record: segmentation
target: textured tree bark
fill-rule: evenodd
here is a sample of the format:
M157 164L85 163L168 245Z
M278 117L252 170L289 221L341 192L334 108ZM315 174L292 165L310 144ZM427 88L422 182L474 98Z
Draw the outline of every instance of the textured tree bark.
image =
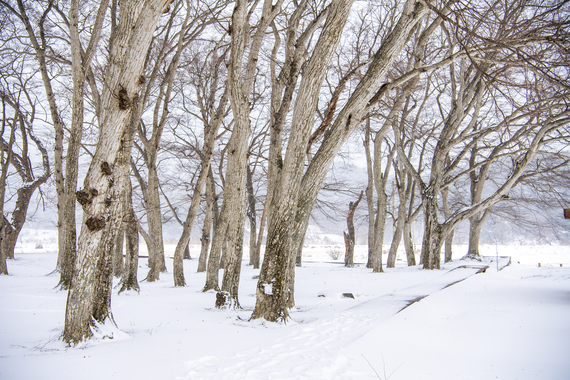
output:
M364 139L365 154L367 166L367 180L368 182L366 190L366 196L368 211L368 254L366 268L372 268L372 262L374 242L375 235L374 232L375 221L374 188L374 178L372 157L370 151L371 130L370 119L369 117L366 121L365 140Z
M401 184L399 184L398 187L399 200L397 222L389 252L387 262L387 268L394 268L397 257L397 252L404 230L404 226L406 218L407 211L405 194L405 190Z
M355 235L354 220L354 216L356 209L362 198L364 194L364 191L362 191L357 201L355 202L350 202L349 207L349 211L347 217L347 222L348 234L344 233L345 239L346 250L345 261L345 267L354 267L354 248L356 236Z
M55 272L60 272L63 264L64 256L64 242L65 232L62 227L63 223L64 186L63 167L63 150L64 124L57 105L52 85L52 77L51 79L46 57L46 49L49 49L41 35L45 29L44 23L46 18L41 17L38 27L40 31L39 39L35 34L34 30L28 17L26 8L22 0L18 0L18 16L23 23L39 64L39 69L42 79L51 118L54 128L54 175L57 197L58 227L58 259ZM44 14L46 17L53 8L53 3L48 3Z
M95 22L92 29L92 34L85 52L82 48L79 33L79 0L70 2L69 21L73 87L71 124L65 162L65 170L64 193L62 197L62 218L59 222L63 231L63 255L60 280L60 289L69 289L77 254L76 249L76 222L75 193L77 189L79 157L83 129L84 107L84 92L86 73L90 66L98 44L108 3L108 0L101 1Z
M125 291L134 290L139 292L140 288L138 282L138 268L139 242L138 221L132 205L132 186L129 179L127 183L127 191L125 197L125 216L123 220L125 239L125 251L126 251L123 275L121 279L121 287L118 293Z
M441 255L441 249L444 242L444 237L442 233L442 227L438 221L437 213L438 211L438 198L439 188L435 191L427 190L430 192L424 195L424 231L420 261L424 269L440 269Z
M6 185L6 181L9 167L13 152L12 150L15 140L15 127L12 127L10 131L10 135L5 151L4 149L0 150L0 166L1 164L0 173L0 275L8 275L8 270L6 261L7 257L4 247L5 232L8 224L4 216L4 208ZM3 136L4 132L5 120L4 119L2 134Z
M162 215L160 203L159 180L155 161L147 163L148 173L148 182L146 206L147 213L148 233L151 244L149 254L149 271L146 278L147 282L153 282L159 279L160 273L166 271L164 248L162 225Z
M2 197L5 197L5 188L8 166L13 164L23 184L17 189L15 205L9 221L2 213L0 217L3 219L1 225L2 240L0 249L3 256L8 259L14 259L14 251L17 240L25 222L29 205L33 194L37 188L46 182L51 174L50 168L49 155L41 140L36 137L33 131L34 115L24 115L20 107L19 100L10 97L2 92L2 101L4 108L3 117L7 117L6 107L11 107L14 111L14 115L11 121L4 119L2 123L3 133L7 125L11 123L10 137L7 143L2 138L2 149L7 149L7 157L11 162L2 162ZM29 151L30 139L41 154L43 174L36 176ZM22 146L22 154L14 154L15 134L17 128L20 132L19 140Z
M405 221L404 227L403 238L408 266L415 266L416 264L415 251L413 242L412 231L412 224L409 219Z
M349 136L361 125L361 121L369 105L381 94L382 90L375 96L374 92L380 88L387 72L407 41L411 31L429 11L419 3L409 0L404 6L402 14L396 25L375 54L373 60L364 76L353 92L346 104L340 112L329 130L326 138L312 160L303 178L299 197L297 222L294 229L294 235L304 236L308 223L308 219L320 189L335 156Z
M246 181L248 158L249 138L251 134L250 117L250 104L249 99L253 84L258 57L265 32L281 8L282 0L278 0L276 4L268 0L264 0L261 17L253 37L250 37L250 26L248 22L248 5L246 0L237 0L232 17L230 55L228 70L228 84L232 112L234 119L234 126L228 145L227 165L225 183L232 186L224 186L224 197L219 224L215 229L211 252L211 257L215 257L221 246L223 237L226 232L227 255L224 261L224 270L223 289L231 299L230 305L239 305L237 298L237 292L230 290L238 286L242 251L245 208L246 204ZM212 278L205 288L216 286ZM244 70L243 57L248 58ZM245 52L249 45L249 52L246 57Z
M145 58L158 20L169 0L125 0L121 4L116 32L114 36L105 78L107 85L103 87L101 101L100 134L93 159L86 175L83 190L77 192L77 199L82 205L84 212L83 221L78 243L78 254L72 281L67 300L65 325L62 339L69 344L76 344L92 335L91 329L95 322L102 323L112 319L110 300L112 280L112 256L110 250L113 244L118 227L123 216L122 200L129 180L128 171L130 159L129 128L133 126L138 106L138 88Z
M213 224L213 214L214 200L215 194L214 189L213 174L210 168L208 179L206 186L206 213L204 219L202 231L201 242L201 251L200 253L197 271L198 273L206 271L206 267L211 237L211 232Z
M117 234L114 245L113 262L113 275L116 277L122 277L124 269L123 252L123 247L125 232L125 225L124 221L121 225L120 229Z
M204 143L201 157L202 159L200 172L194 190L191 202L183 227L183 231L175 250L173 268L175 286L185 286L185 281L183 272L182 251L186 245L188 246L193 225L198 214L203 189L206 184L206 197L210 212L212 212L213 202L215 194L213 179L213 175L211 169L211 161L214 149L215 141L225 113L228 101L228 91L226 90L222 96L215 112L212 116L212 122L204 127ZM208 245L204 246L204 239L202 242L202 253L205 249L206 256L200 255L198 272L205 270ZM210 213L210 228L212 223L212 216ZM206 243L209 243L209 230L208 234Z
M255 309L251 318L263 318L269 321L287 320L289 316L288 310L293 296L294 268L298 242L294 240L294 230L297 204L304 166L306 149L314 121L314 112L318 99L319 90L328 64L338 44L352 5L353 0L334 0L330 5L325 23L310 59L307 63L296 100L293 114L292 129L280 177L278 198L274 198L269 224L265 255L256 292L257 296Z
M259 267L260 259L260 252L257 248L257 226L256 203L254 191L253 186L253 175L248 165L247 170L246 182L247 194L247 213L250 224L250 239L249 250L250 258L249 265L252 265L255 269L255 267Z
M192 258L190 252L189 243L184 250L183 260L192 260Z
M452 230L445 238L444 247L444 263L451 262L452 260L452 248L454 233ZM442 196L443 212L446 220L451 217L451 211L450 211L448 195L449 195L449 190L446 188L441 191Z

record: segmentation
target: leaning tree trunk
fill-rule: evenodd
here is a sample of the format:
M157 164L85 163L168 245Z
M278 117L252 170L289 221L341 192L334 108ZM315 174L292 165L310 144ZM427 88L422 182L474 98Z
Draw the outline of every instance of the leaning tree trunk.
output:
M211 168L211 161L218 130L222 123L228 100L228 92L226 89L221 98L211 123L204 127L204 143L201 155L202 159L200 173L198 177L188 212L183 227L183 231L175 250L173 267L175 286L185 286L185 281L183 272L182 249L189 244L191 232L196 217L198 213L201 200L201 196L204 186L206 186L206 196L210 209L213 207L213 203L209 203L214 201L215 192L213 176ZM199 261L198 272L205 271L206 257L202 255L204 248L204 240L202 243L202 250ZM208 233L208 243L209 241L209 231Z
M92 326L112 319L110 299L112 282L111 251L117 230L123 217L122 200L127 187L130 153L129 128L133 128L138 106L138 87L141 82L144 61L157 23L169 0L123 0L119 9L119 20L113 41L105 77L106 85L102 89L100 124L100 133L94 156L86 175L83 190L78 192L77 197L84 210L83 222L78 242L78 254L72 281L67 300L65 325L62 339L69 344L76 344L92 335Z
M35 190L45 183L51 174L50 169L48 152L37 138L33 135L31 129L26 132L35 143L42 156L43 174L35 178L30 174L26 184L17 190L16 204L10 222L2 215L4 222L2 246L3 255L9 259L14 259L14 251L20 233L26 221L27 212L32 197ZM32 173L32 169L30 165L29 167L24 168L30 173Z
M257 301L252 318L262 317L271 321L288 319L288 302L292 295L291 291L294 278L294 272L289 271L289 254L296 242L289 242L293 235L303 237L306 231L307 221L321 186L336 154L351 134L359 126L366 112L369 102L380 87L385 75L404 46L411 31L428 11L422 5L411 0L406 2L402 16L376 54L366 73L341 111L328 132L328 136L317 152L302 179L302 183L297 183L297 179L301 180L302 170L304 166L305 150L309 137L307 132L306 140L299 142L293 134L290 138L282 172L281 195L272 213L268 235L266 253L257 289ZM315 48L316 53L307 64L296 103L303 104L310 114L315 108L302 94L304 89L318 94L318 90L306 86L305 80L312 76L313 57L318 57L321 64L328 61L327 55L319 52L320 37ZM332 2L321 36L326 35L329 40L342 28L337 24L329 31L327 27L329 18L336 18L338 3ZM300 122L308 122L311 128L314 115L306 115L296 120L297 107L295 107L292 126ZM290 164L302 166L292 176L288 172ZM289 207L296 207L298 216L288 216ZM289 149L295 146L300 146L299 150L289 156ZM351 2L340 6L350 8ZM296 202L290 202L292 197ZM285 227L289 223L295 223Z
M339 42L353 2L352 0L335 0L329 6L329 11L323 29L315 46L312 56L306 65L294 107L292 129L281 174L279 198L274 200L271 210L265 255L256 291L257 296L255 309L251 318L263 318L269 321L287 320L289 316L288 310L290 306L293 293L295 256L297 245L293 238L298 199L304 167L305 154L311 130L314 124L314 110L317 104L319 91L329 62Z

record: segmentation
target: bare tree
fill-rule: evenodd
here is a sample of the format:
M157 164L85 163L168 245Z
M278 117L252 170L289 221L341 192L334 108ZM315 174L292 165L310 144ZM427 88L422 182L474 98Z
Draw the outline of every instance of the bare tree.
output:
M249 139L251 134L250 117L250 98L253 86L256 67L263 39L268 28L281 10L283 0L279 0L274 4L268 0L263 2L261 13L256 29L250 41L250 19L253 8L249 12L247 2L239 0L236 4L232 17L231 28L231 45L228 70L228 79L227 83L234 122L232 133L227 146L227 158L225 183L232 185L224 187L224 198L217 226L214 232L210 257L215 259L222 246L222 242L225 237L228 250L227 259L224 263L224 276L221 289L223 293L218 296L217 305L228 304L232 307L239 307L238 289L243 247L243 234L245 221L247 162ZM216 279L210 278L203 290L214 289L218 286ZM213 269L217 264L214 259L208 261L208 273L217 273L217 269ZM245 51L249 47L248 55ZM210 261L212 266L210 271ZM224 300L220 302L222 296Z
M36 108L38 101L32 94L32 88L27 88L28 80L20 70L21 77L9 79L3 76L0 86L0 96L2 103L2 135L0 141L1 147L4 157L2 164L2 172L0 178L2 182L2 188L1 192L3 213L0 233L2 238L0 250L3 258L13 259L15 246L19 235L26 221L28 209L34 193L39 187L45 183L51 174L48 152L43 143L36 135L34 128L37 113ZM12 183L11 187L16 188L15 195L15 203L9 219L6 214L5 199L6 181L10 173L8 167L13 167L13 174L18 176L19 181ZM41 155L40 175L33 163L32 157L37 154ZM6 275L5 261L0 266ZM4 132L9 133L6 141Z
M297 243L292 233L295 217L296 204L298 200L307 146L314 120L314 113L318 100L318 95L328 64L339 42L352 5L352 1L333 1L329 6L326 21L311 56L306 65L295 103L291 131L286 154L281 170L278 195L274 195L268 233L266 251L257 288L257 298L253 318L263 318L269 321L286 320L288 316L287 308L291 305L295 257L293 253Z
M165 0L148 1L128 0L121 3L117 25L112 37L113 41L105 77L107 85L103 87L101 96L100 135L93 159L85 178L83 190L76 195L84 210L83 222L78 243L78 254L71 287L68 296L63 340L69 344L75 344L91 336L94 323L103 323L108 320L112 321L110 303L112 278L110 249L113 245L116 233L123 216L122 200L125 192L130 158L130 147L126 146L125 136L132 122L133 114L133 106L138 107L137 96L143 70L144 60L157 24L169 1Z
M345 258L345 267L354 267L354 249L356 237L354 225L354 216L356 209L362 198L364 194L364 191L362 191L359 196L356 202L349 202L349 210L347 216L347 223L348 233L344 231L344 237L346 249Z

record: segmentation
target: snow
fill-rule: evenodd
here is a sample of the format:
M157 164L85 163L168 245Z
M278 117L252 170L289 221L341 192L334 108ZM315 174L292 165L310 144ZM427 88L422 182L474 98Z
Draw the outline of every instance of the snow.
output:
M457 260L438 271L425 271L398 261L397 267L376 275L362 265L366 248L357 245L355 260L361 264L348 269L329 258L326 246L307 246L304 266L296 270L295 307L287 325L248 320L255 303L255 289L259 272L244 264L240 288L241 311L214 309L215 296L212 292L201 293L206 274L196 272L197 260L184 261L187 287L174 288L172 276L172 259L167 259L168 272L156 283L140 282L141 292L113 293L112 308L117 327L109 323L94 328L94 339L74 347L67 347L58 339L63 329L67 293L55 290L58 275L48 275L56 265L55 244L45 242L40 250L32 242L18 246L15 260L8 261L9 276L0 276L0 379L138 379L388 379L567 379L570 372L570 246L482 246L482 253L492 257L485 264L490 266L485 273L474 274L482 264ZM496 256L512 256L512 264L498 272L492 259ZM146 259L140 259L139 279L146 277ZM459 259L467 248L456 245L455 254ZM200 247L190 249L194 258ZM355 298L343 297L343 293L351 293ZM173 253L174 246L167 246L167 252ZM461 266L477 267L453 269Z

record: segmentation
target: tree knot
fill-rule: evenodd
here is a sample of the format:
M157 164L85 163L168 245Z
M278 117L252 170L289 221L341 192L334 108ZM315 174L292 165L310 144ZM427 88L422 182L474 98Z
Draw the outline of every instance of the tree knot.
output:
M100 166L101 170L103 174L108 176L112 174L112 170L111 167L108 162L104 161L103 161Z
M131 101L128 94L127 90L121 85L119 85L120 89L118 93L118 101L119 101L118 105L121 110L128 110L131 106Z
M77 191L76 194L76 198L79 203L84 207L87 205L92 203L93 198L97 196L99 194L97 189L89 188L85 188L85 189Z
M88 229L92 232L96 232L103 229L106 225L106 221L105 217L101 216L95 217L97 216L92 216L87 219L85 223Z

